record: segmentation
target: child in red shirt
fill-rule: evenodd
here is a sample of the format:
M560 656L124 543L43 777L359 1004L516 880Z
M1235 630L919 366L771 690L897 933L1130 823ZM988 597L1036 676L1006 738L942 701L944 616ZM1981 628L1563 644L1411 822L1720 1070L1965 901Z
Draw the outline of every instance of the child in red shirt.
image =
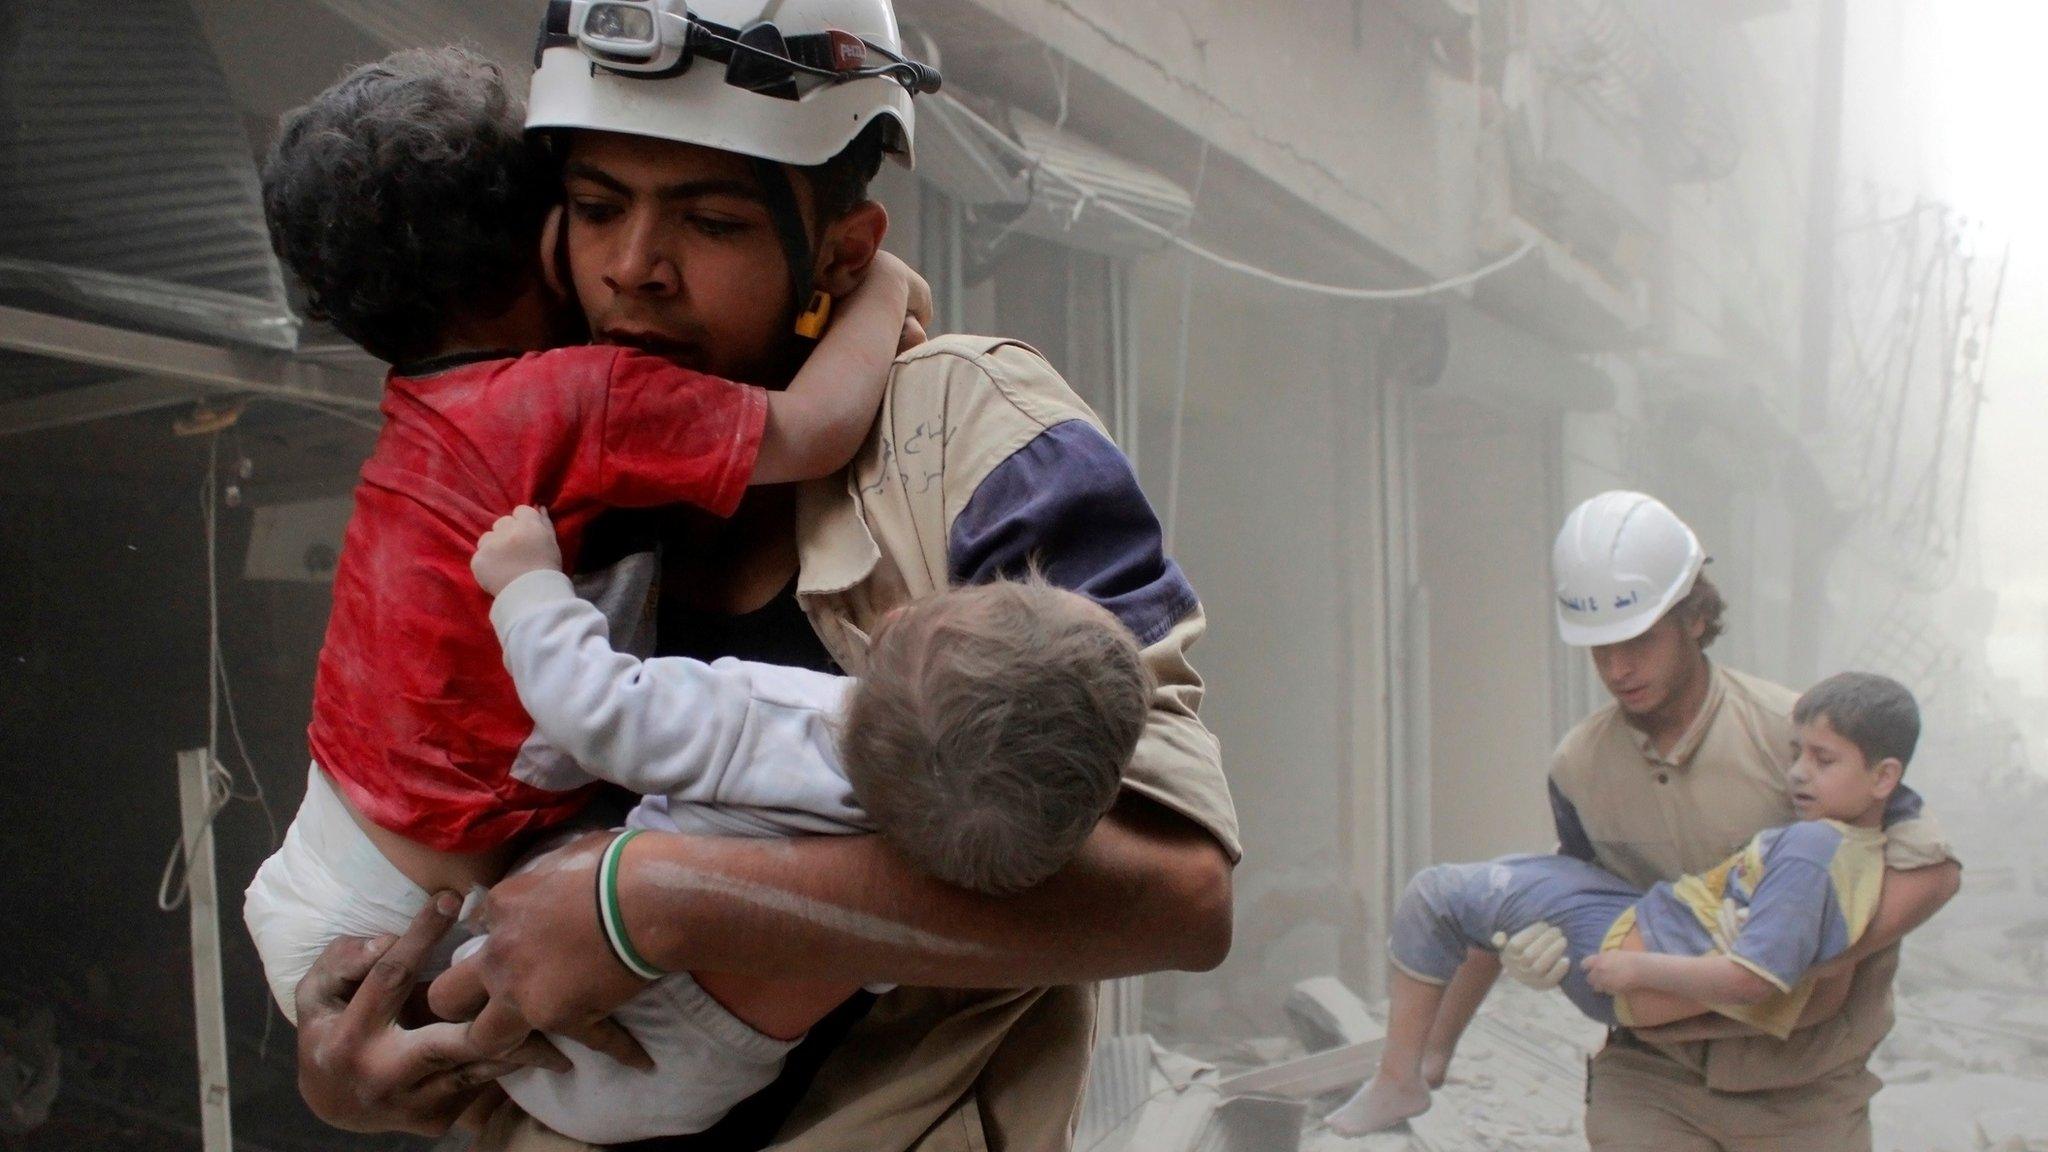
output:
M883 254L785 392L773 392L709 376L629 348L582 345L519 353L554 341L560 308L542 271L542 229L560 187L542 156L523 138L522 113L495 66L463 50L407 51L360 69L285 119L265 172L265 207L280 254L307 287L310 305L374 354L393 362L382 408L385 424L356 490L315 683L308 796L279 852L261 866L244 907L276 999L294 1020L296 982L332 938L401 932L431 891L493 882L524 839L577 813L593 779L534 732L506 670L469 562L477 537L522 503L547 507L572 566L594 517L609 508L691 504L721 517L734 511L748 485L818 478L841 469L868 435L911 302L925 287L903 263Z

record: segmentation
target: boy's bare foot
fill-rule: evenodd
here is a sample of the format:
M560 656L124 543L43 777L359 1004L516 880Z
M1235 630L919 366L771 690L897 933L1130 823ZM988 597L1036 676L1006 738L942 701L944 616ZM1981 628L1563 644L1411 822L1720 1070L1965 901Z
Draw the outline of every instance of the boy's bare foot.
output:
M1420 1065L1420 1071L1423 1081L1427 1087L1433 1090L1442 1088L1446 1082L1448 1068L1452 1057L1449 1053L1426 1052L1422 1058Z
M1431 1090L1422 1083L1397 1084L1381 1074L1368 1082L1348 1101L1324 1119L1331 1130L1342 1136L1359 1136L1383 1130L1427 1111L1431 1104Z

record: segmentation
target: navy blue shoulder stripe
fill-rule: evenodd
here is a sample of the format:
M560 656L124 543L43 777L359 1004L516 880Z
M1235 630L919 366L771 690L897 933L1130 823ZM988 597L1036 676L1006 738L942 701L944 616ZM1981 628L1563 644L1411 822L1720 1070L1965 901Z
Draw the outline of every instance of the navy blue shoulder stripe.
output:
M1145 645L1156 642L1199 606L1196 594L1175 562L1165 555L1161 527L1126 457L1109 439L1085 421L1073 420L1048 428L985 477L951 527L948 542L949 577L957 585L1023 576L1033 562L1050 582L1090 597L1116 615Z

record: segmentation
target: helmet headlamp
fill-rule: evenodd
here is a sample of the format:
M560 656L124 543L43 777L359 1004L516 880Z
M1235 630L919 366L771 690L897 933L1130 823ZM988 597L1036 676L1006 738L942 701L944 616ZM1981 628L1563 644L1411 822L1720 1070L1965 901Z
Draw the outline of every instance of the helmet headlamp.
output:
M536 50L536 68L541 52L551 47L573 45L590 58L595 66L622 76L654 79L682 74L699 57L725 64L727 83L746 90L792 100L799 98L797 76L811 76L833 84L876 77L891 79L913 94L936 92L942 83L937 70L841 29L787 36L773 22L761 21L739 30L698 18L683 0L551 0Z

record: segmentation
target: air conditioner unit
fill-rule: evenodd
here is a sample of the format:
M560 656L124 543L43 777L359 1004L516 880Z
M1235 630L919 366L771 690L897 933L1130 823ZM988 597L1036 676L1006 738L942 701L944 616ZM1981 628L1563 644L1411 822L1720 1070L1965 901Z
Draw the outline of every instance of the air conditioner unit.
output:
M344 532L353 507L353 496L342 496L259 506L255 508L243 575L244 579L330 583L339 559Z

